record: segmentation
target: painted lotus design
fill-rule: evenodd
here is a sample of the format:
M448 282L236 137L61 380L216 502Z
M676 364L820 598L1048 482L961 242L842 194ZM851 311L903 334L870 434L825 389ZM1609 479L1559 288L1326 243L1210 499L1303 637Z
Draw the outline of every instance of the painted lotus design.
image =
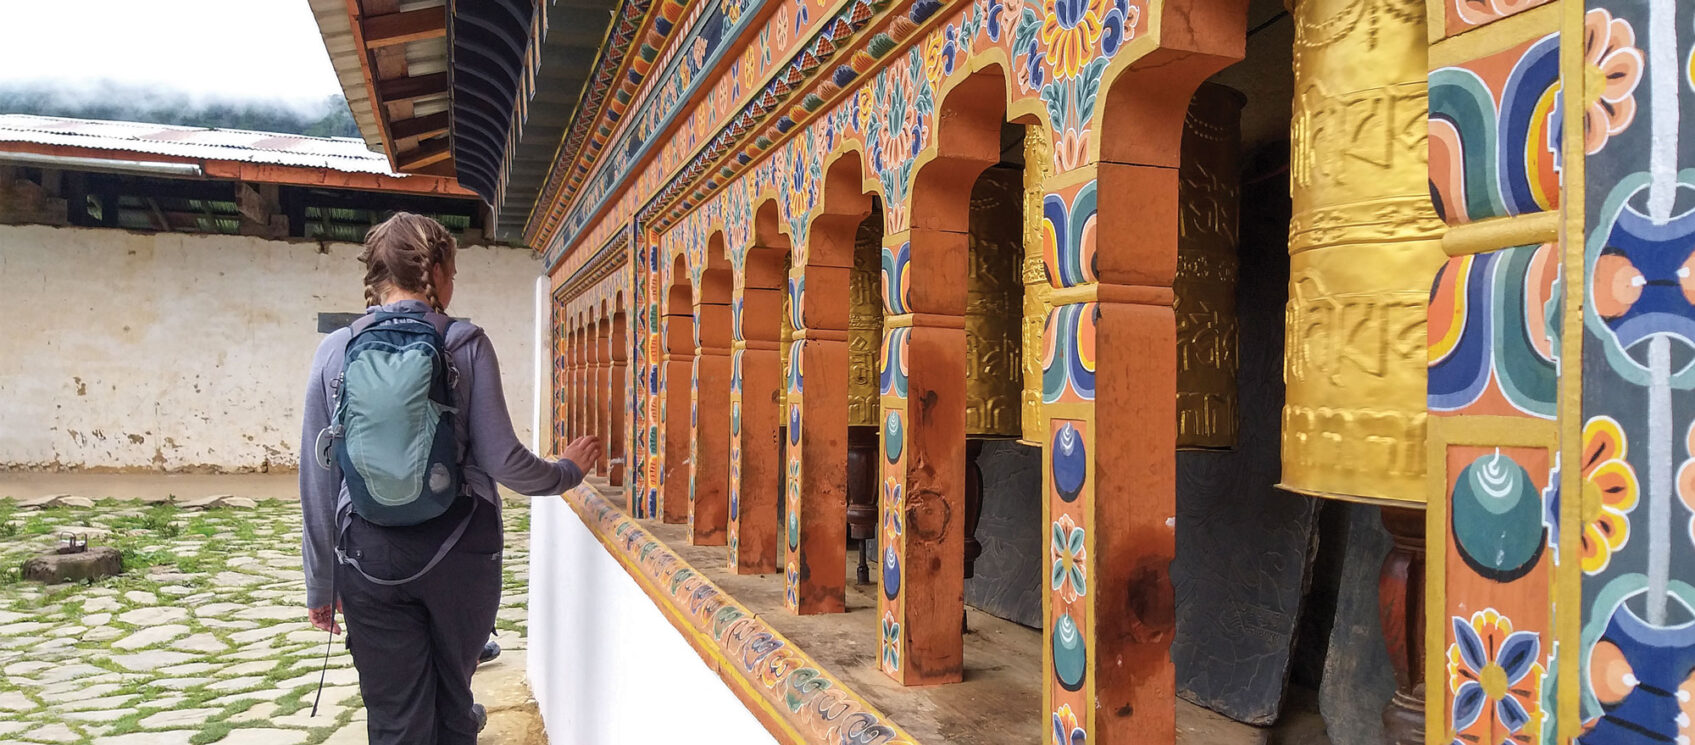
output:
M1581 565L1586 574L1595 574L1606 570L1613 554L1627 545L1630 529L1628 514L1636 507L1639 496L1639 483L1636 473L1627 460L1627 438L1619 422L1609 417L1594 417L1585 425L1583 434L1584 452L1581 473L1582 480Z
M891 673L899 672L900 664L900 626L892 613L886 611L883 616L881 634L881 662L884 670Z
M1541 639L1534 631L1515 631L1510 620L1492 608L1473 613L1472 618L1452 617L1455 640L1447 651L1447 679L1453 702L1450 723L1457 743L1496 743L1527 742L1540 735L1542 668L1540 661Z
M1103 21L1112 3L1107 0L1045 0L1043 4L1043 22L1040 32L1041 43L1047 48L1056 78L1067 79L1076 77L1094 56L1094 50L1103 33Z
M1642 51L1635 46L1635 32L1628 21L1614 18L1602 7L1586 12L1584 27L1584 61L1586 98L1583 119L1585 149L1587 154L1595 154L1603 148L1610 137L1621 133L1631 125L1636 113L1635 90L1643 75L1644 59Z
M1050 550L1052 560L1051 589L1057 592L1070 603L1087 594L1086 535L1082 527L1077 526L1070 515L1063 515L1053 523Z

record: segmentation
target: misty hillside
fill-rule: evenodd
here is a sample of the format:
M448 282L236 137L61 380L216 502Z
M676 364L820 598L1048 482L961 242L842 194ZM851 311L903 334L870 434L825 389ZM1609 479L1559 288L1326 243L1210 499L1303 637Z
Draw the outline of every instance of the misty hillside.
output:
M9 113L222 128L330 137L359 137L359 133L343 96L333 95L316 102L283 101L258 98L237 100L195 96L185 93L126 86L103 82L75 89L49 84L0 84L0 113Z

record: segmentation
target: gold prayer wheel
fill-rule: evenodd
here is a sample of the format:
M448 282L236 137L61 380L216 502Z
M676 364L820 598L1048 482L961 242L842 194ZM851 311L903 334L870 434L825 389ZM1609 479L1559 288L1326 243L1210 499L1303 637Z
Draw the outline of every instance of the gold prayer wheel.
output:
M1445 258L1439 242L1444 228L1429 199L1427 168L1427 46L1424 0L1298 0L1293 7L1295 96L1291 129L1291 182L1293 213L1290 228L1291 275L1287 305L1282 455L1284 487L1301 493L1347 499L1420 503L1424 501L1426 397L1426 301L1430 281Z
M1246 101L1240 92L1222 85L1206 84L1198 89L1188 109L1182 141L1179 174L1179 217L1178 262L1174 283L1177 344L1178 449L1223 449L1235 446L1238 428L1237 384L1239 327L1236 303L1240 201L1240 117Z
M1048 301L1052 291L1042 254L1041 223L1042 206L1046 191L1045 183L1052 172L1052 147L1047 127L1040 125L1025 126L1024 156L1023 253L1021 273L1023 284L1022 363L1023 377L1021 431L1020 442L1027 445L1043 446L1048 438L1043 417L1043 329L1052 304Z
M1024 254L1024 185L1021 172L1015 168L989 167L977 181L971 194L966 309L964 321L966 341L966 434L975 437L1017 437L1021 435L1023 318L1024 292L1022 269Z
M855 238L854 263L850 279L850 308L848 338L849 369L848 392L848 426L879 426L880 394L879 365L884 309L881 293L881 246L883 218L880 210L876 209L860 225Z

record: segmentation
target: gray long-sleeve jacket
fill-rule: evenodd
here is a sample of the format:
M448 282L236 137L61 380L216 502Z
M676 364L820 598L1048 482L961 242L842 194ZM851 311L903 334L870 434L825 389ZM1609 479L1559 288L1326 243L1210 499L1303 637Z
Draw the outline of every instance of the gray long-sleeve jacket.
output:
M451 326L447 338L449 354L459 374L455 394L461 422L460 435L468 440L462 474L472 494L492 504L498 513L500 503L495 481L525 495L557 495L577 485L584 475L569 459L550 462L531 453L517 440L506 404L494 348L481 328L463 320ZM331 422L332 384L342 371L350 330L343 328L324 338L314 356L306 395L299 476L303 518L303 560L309 609L331 605L335 546L339 532L351 521L351 502L340 471L333 461L329 470L319 466L314 452L318 434ZM408 300L383 306L380 310L422 312L429 310L423 302Z

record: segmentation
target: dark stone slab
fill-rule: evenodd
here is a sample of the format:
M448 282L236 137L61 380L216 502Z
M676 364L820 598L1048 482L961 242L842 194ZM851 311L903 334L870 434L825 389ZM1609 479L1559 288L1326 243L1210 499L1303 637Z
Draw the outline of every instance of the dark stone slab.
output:
M1182 451L1177 457L1177 550L1171 573L1177 601L1176 633L1172 648L1179 695L1238 720L1261 725L1275 722L1282 705L1301 606L1313 552L1317 506L1313 500L1278 490L1283 386L1284 307L1288 277L1286 191L1243 189L1258 196L1243 203L1237 308L1239 321L1238 442L1230 451Z
M122 554L116 549L106 546L90 547L81 553L61 554L49 554L35 557L25 561L21 568L22 579L50 584L96 580L122 573Z
M1340 503L1331 506L1348 511L1348 531L1334 616L1319 694L1319 706L1332 742L1336 745L1378 745L1384 742L1382 714L1395 689L1394 673L1382 633L1379 612L1378 582L1384 560L1391 548L1391 538L1382 525L1378 507Z
M975 565L975 576L965 582L965 602L993 615L1033 628L1041 628L1043 573L1047 558L1044 528L1042 522L1042 468L1040 448L1009 441L986 441L978 461L983 474L984 502L976 536L984 548Z

